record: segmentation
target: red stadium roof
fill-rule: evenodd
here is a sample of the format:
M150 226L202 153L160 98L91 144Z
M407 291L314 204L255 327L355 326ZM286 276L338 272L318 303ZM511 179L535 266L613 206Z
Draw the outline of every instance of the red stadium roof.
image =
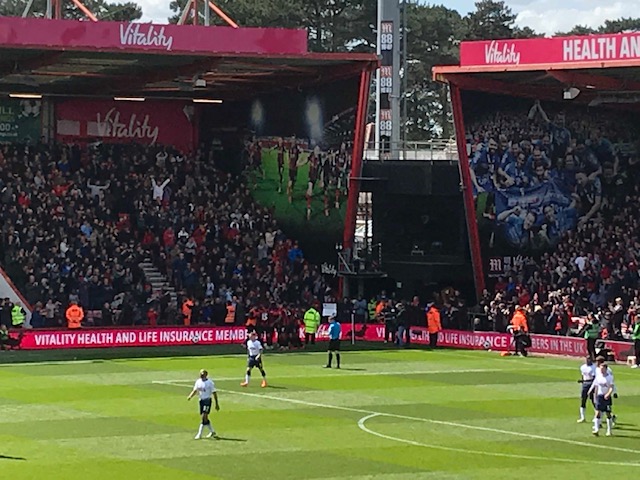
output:
M476 90L518 96L526 96L552 100L561 100L563 91L568 87L578 87L582 92L575 102L590 102L604 92L640 92L640 34L634 33L599 35L462 42L459 66L438 66L433 69L434 79L455 84L464 90Z
M320 54L307 52L306 30L212 27L105 22L90 22L0 17L0 93L38 93L54 96L110 96L122 94L162 98L186 98L197 97L230 100L252 97L272 91L324 83L344 77L353 77L363 70L376 66L377 56L368 54Z

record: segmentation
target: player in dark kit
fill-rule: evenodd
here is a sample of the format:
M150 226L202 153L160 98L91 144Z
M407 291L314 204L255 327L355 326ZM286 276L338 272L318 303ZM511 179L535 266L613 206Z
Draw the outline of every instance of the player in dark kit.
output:
M316 151L312 152L309 156L308 162L309 166L308 181L308 185L306 194L307 210L307 220L310 220L311 216L311 206L313 198L313 191L319 175L319 150L316 146Z
M279 180L279 184L278 193L282 192L283 177L285 158L286 146L285 148L284 142L282 138L278 139L277 152L277 160Z
M289 203L292 203L293 199L293 191L297 178L298 162L300 154L300 150L298 146L294 136L289 152L289 174L288 191L287 191Z

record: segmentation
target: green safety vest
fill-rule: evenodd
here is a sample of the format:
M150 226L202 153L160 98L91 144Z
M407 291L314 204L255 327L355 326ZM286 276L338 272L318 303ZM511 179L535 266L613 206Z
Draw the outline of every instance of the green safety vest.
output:
M373 320L375 318L376 314L376 307L377 303L375 299L372 299L368 304L368 306L369 320Z
M637 321L634 326L632 333L632 339L635 340L640 340L640 321Z
M304 315L305 333L316 333L317 330L320 323L320 315L314 308L310 308Z
M23 324L25 320L26 316L22 308L18 305L14 305L11 311L12 325L15 327L23 325Z
M584 338L587 339L597 339L599 335L599 325L598 325L594 323L592 324L587 326L587 327L584 334Z

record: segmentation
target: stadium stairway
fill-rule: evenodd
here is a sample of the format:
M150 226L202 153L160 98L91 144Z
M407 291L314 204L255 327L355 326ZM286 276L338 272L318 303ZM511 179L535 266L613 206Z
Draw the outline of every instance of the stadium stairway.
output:
M177 299L177 294L174 288L166 277L155 267L150 259L146 259L138 265L144 273L145 276L151 285L154 292L164 290L170 293L172 305L176 305Z

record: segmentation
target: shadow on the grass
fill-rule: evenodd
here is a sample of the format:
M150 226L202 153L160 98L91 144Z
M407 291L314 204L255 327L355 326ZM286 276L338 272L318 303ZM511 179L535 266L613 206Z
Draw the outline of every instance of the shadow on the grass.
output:
M640 435L628 435L616 433L614 429L613 437L616 438L620 438L637 439L635 440L640 439Z
M340 370L347 371L359 371L357 372L363 371L367 371L367 369L363 368L349 368L341 367Z
M220 437L222 436L218 437L215 439L221 441L240 442L246 442L249 440L245 439L236 438L228 437Z
M4 455L0 455L0 459L9 460L26 461L27 459L23 457L17 457Z
M622 423L616 423L616 430L627 431L635 431L640 432L640 428L635 425Z
M289 389L288 388L283 386L279 386L269 385L268 384L267 389L285 390Z

